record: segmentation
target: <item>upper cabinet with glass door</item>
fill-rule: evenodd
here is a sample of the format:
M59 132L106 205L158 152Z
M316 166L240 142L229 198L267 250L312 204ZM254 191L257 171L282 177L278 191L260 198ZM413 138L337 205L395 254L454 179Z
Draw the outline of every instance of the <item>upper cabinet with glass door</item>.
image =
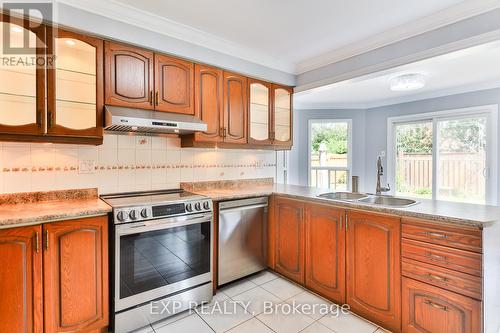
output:
M102 139L103 82L103 40L62 30L53 30L54 35L50 50L54 57L54 62L48 70L48 96L47 131L49 135L58 136L68 136Z
M249 143L254 144L271 144L271 84L266 82L252 79L249 79Z
M44 65L45 57L45 31L43 26L32 24L28 21L0 14L0 55L3 59L0 63L0 135L15 135L23 136L43 134L44 130L43 118L45 110L45 69Z
M273 144L283 146L291 147L292 143L292 88L283 86L273 85L273 129L272 134Z

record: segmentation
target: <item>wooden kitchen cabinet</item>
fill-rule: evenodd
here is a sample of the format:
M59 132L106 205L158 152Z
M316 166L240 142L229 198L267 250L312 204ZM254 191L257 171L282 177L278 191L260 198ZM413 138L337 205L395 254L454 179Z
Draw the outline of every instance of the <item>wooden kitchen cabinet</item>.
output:
M224 72L224 142L231 143L246 144L247 142L247 78L243 76L228 72Z
M458 332L463 333L477 333L482 332L482 306L481 302L470 298L407 278L403 278L402 331L406 333L454 333Z
M271 100L271 83L249 78L248 81L248 97L249 101L248 116L248 142L252 144L262 144L266 145L272 143L271 135L272 135L271 125L272 119Z
M273 225L274 243L275 247L274 252L275 257L274 268L277 272L290 279L298 283L303 284L305 279L304 272L305 239L304 220L304 203L300 201L280 197L274 199L274 215L272 223Z
M159 111L179 113L193 115L194 113L194 63L169 56L158 54L154 54L155 68L155 110Z
M0 230L0 256L2 263L0 270L0 332L16 332L39 333L43 332L42 295L42 261L41 238L41 226L24 227Z
M285 148L292 146L293 130L292 124L293 120L292 109L293 111L292 102L293 88L274 84L272 86L272 99L273 97L272 106L272 137L273 145L281 146Z
M310 289L324 296L338 304L345 304L345 289L346 285L345 274L345 230L343 223L345 216L345 210L321 204L306 203L305 216L305 286Z
M55 56L53 64L48 70L48 95L47 134L54 136L68 136L95 139L97 144L102 142L103 128L103 40L59 29L47 29L50 42L49 53Z
M374 322L394 331L401 331L401 259L400 218L371 212L353 211L349 210L347 214L346 229L346 240L347 302L354 312Z
M44 256L44 311L45 333L62 332L78 332L97 331L108 326L109 317L108 302L108 246L107 217L95 217L75 220L51 223L43 225Z
M207 131L203 132L198 132L194 134L194 140L202 142L222 142L222 133L224 124L223 119L223 71L220 69L204 65L195 64L195 116L207 123Z
M14 63L2 62L0 66L0 140L22 139L27 136L39 136L44 134L45 116L45 88L46 72L45 68L34 65L26 65L17 61L18 57L6 52L7 40L3 40L3 36L9 34L11 47L19 47L24 45L23 39L28 38L30 45L37 45L30 54L22 54L23 57L45 57L45 51L46 35L45 26L36 24L36 27L30 27L28 21L0 14L1 28L0 39L4 46L0 52L0 56L6 60L13 57Z
M153 101L154 79L154 53L140 48L107 41L105 43L105 104L134 108L150 109L154 109Z

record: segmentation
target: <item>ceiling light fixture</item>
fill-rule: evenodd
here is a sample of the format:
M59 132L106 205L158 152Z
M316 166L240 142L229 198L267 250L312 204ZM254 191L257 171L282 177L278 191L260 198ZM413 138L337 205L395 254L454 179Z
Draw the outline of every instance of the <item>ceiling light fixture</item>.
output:
M410 74L406 74L395 77L390 80L390 89L393 91L407 91L420 89L424 87L426 83L425 80L425 76L421 74L415 73Z

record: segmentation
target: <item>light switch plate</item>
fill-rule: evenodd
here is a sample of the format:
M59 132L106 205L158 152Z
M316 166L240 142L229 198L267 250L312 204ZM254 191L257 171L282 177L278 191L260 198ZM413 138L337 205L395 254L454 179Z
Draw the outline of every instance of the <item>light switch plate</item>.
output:
M96 161L94 160L83 160L79 161L79 173L82 174L93 174L95 173Z

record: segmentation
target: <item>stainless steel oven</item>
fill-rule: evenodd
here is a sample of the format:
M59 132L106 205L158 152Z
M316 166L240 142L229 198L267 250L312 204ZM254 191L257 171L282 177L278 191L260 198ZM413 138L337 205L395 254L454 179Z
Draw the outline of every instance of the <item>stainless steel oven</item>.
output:
M128 332L162 319L206 301L210 301L212 297L212 281L213 217L211 201L203 197L180 191L125 194L102 197L113 206L112 273L112 324L115 332Z

